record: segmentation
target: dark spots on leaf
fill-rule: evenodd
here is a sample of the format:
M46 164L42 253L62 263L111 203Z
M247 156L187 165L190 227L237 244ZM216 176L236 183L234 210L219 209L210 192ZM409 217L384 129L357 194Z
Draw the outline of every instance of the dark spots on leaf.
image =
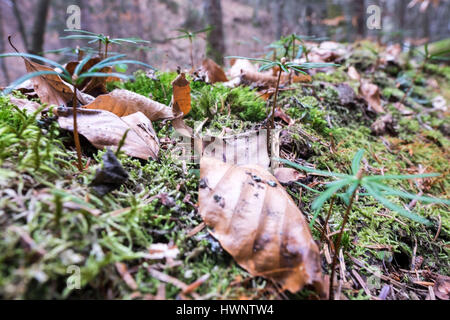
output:
M213 196L214 201L219 204L220 207L223 208L225 207L225 203L223 198L220 196L216 194L216 195Z
M291 244L286 241L283 241L283 242L280 252L281 250L281 255L283 259L284 260L283 265L291 265L296 264L294 265L301 263L303 260L303 255L302 248L297 244Z
M267 184L272 187L277 187L277 183L273 181L267 181Z
M262 181L262 180L259 176L255 175L253 175L252 178L254 181L258 183Z
M268 234L264 234L259 237L258 237L254 243L253 248L253 252L255 253L264 249L267 244L271 242L271 236Z
M201 189L205 189L210 187L208 185L206 179L202 178L204 179L201 179L199 183L199 188Z

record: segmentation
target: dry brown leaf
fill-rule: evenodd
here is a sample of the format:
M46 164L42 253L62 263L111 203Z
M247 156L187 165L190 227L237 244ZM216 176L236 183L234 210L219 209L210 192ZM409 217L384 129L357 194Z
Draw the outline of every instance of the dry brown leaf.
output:
M272 175L262 168L254 165L238 166L229 165L212 158L204 157L201 161L200 173L199 212L202 218L211 229L212 235L219 240L223 248L231 254L239 265L255 276L263 276L272 279L281 284L283 289L296 292L306 285L313 285L323 295L323 286L320 263L319 249L312 237L308 226L302 214L285 190Z
M437 279L436 277L436 282L433 288L435 294L439 299L444 300L450 300L450 277L442 275L438 275Z
M381 100L379 87L377 85L370 83L364 80L361 84L360 89L360 93L364 99L368 102L370 108L374 111L378 113L383 113L385 112L381 104Z
M114 114L105 110L77 109L78 127L78 132L91 142L97 149L109 148L116 150L126 131L129 130L122 151L130 156L146 160L150 158L154 159L158 159L159 145L150 120L141 112L121 118ZM61 128L66 130L73 131L73 115L72 108L67 108L64 110L58 110L58 122Z
M176 114L180 109L185 116L190 112L191 108L191 90L189 82L186 78L184 73L182 73L172 82L173 90L173 107Z
M238 77L244 72L257 72L257 68L248 60L242 59L235 59L235 60L230 69L228 73L231 79Z
M338 16L334 18L324 19L323 18L322 23L328 26L333 26L335 27L339 25L340 23L345 21L347 19L343 16Z
M289 125L289 126L293 124L295 121L287 115L284 111L284 110L279 107L278 106L275 110L275 117L281 119Z
M294 182L295 182L306 177L306 176L302 174L298 171L292 168L278 168L274 170L274 175L280 183L284 184L288 184Z
M241 74L241 84L248 85L254 84L255 85L259 87L275 87L277 83L277 77L271 75L271 74L262 73L260 72L246 71Z
M129 115L137 112L141 112L147 116L152 121L164 119L173 119L178 116L172 110L172 109L163 104L157 102L138 94L127 90L117 89L108 94L99 96L91 103L85 106L86 109L99 109L108 111L113 113L120 117Z
M106 85L108 78L102 77L92 77L84 80L78 87L82 92L90 95L97 96L102 94L106 94L108 93ZM98 57L92 57L83 67L80 73L86 72L92 67L96 64L102 61L102 58ZM72 75L73 75L75 69L79 63L78 61L69 62L66 66L66 70ZM106 67L102 69L101 68L100 72L105 73L112 73L112 67Z
M294 75L292 78L292 83L307 83L312 81L312 77L309 75L300 74L298 75ZM289 76L288 75L284 75L284 78L282 75L282 78L283 82L287 82L289 80Z
M25 110L30 113L33 113L38 110L41 106L39 103L25 99L21 99L10 96L10 102L22 110Z
M208 58L202 61L202 68L205 73L206 71L206 73L208 77L207 82L212 83L212 84L218 82L227 82L228 80L222 68L216 63L212 60Z
M57 75L51 74L43 75L30 79L33 85L34 89L39 97L42 103L59 106L60 105L64 105L73 99L73 90L71 86L66 83ZM24 58L23 59L25 63L26 69L28 73L43 71L54 71L52 68L36 63L28 59Z
M358 81L362 80L361 79L361 77L357 70L352 66L350 66L347 73L350 79Z

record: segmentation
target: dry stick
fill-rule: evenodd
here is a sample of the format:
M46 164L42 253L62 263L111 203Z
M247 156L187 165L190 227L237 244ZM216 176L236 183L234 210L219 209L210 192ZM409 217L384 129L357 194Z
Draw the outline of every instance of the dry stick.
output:
M191 38L189 38L190 44L190 53L191 65L193 71L194 69L194 65L193 50L193 42Z
M102 42L103 41L99 40L99 43L98 54L101 59L102 54L101 50L102 52Z
M109 37L106 41L105 46L105 56L104 58L105 60L108 56L108 51L109 41Z
M323 231L320 242L323 242L326 235L327 229L328 224L330 216L331 216L332 209L335 201L335 197L333 197L331 201L329 210L323 227Z
M78 168L80 172L83 170L82 162L81 147L78 133L77 120L77 89L75 84L74 83L74 87L73 106L72 104L73 112L73 127L74 139L76 148L78 164Z
M281 80L282 69L280 66L280 71L279 71L275 94L274 98L274 102L272 110L271 121L271 125L268 131L267 140L267 145L268 151L270 148L270 143L271 129L275 129L275 112L277 103L277 99L279 90L280 79Z
M357 192L358 188L355 188L355 189L350 200L350 202L345 213L343 222L335 247L335 251L333 257L333 261L332 265L330 282L329 291L329 300L334 300L333 284L335 269L340 248L343 232L346 224L348 220L348 218L355 196Z

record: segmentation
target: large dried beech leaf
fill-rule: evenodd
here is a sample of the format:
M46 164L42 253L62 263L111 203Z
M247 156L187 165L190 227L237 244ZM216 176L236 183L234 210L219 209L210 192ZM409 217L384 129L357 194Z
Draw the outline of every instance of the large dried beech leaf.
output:
M282 288L292 292L296 292L306 285L313 285L323 295L319 250L311 235L309 228L302 214L285 190L270 173L257 165L236 166L225 164L218 160L204 157L201 161L200 175L201 177L199 195L199 212L202 218L211 229L212 235L219 240L223 248L231 254L237 263L253 275L263 276L272 279L281 284Z
M360 89L360 93L367 102L372 110L378 113L384 113L384 110L381 104L381 100L379 88L377 85L364 81L361 84Z
M73 91L71 87L67 84L57 75L50 74L48 75L43 75L36 77L32 78L31 81L33 83L34 89L39 97L42 103L46 103L59 106L60 105L64 105L68 102L73 98ZM23 58L24 60L27 72L50 71L54 71L53 69L43 65L34 62L29 60L30 59Z
M173 90L173 105L175 112L180 111L185 115L189 113L191 109L191 90L189 82L186 78L184 73L182 73L172 82Z
M179 116L173 113L172 109L163 104L157 102L143 96L127 90L117 89L109 93L98 97L91 103L85 106L86 109L99 109L111 112L120 117L129 115L137 112L141 112L147 116L152 121L163 119L173 119Z
M227 82L228 80L222 68L216 63L212 60L208 58L202 61L202 68L205 73L206 71L206 73L208 77L208 82L214 84L212 83L221 82Z
M129 130L124 144L121 150L130 156L146 160L150 158L157 159L159 150L159 144L157 138L150 121L144 114L140 112L121 118L110 112L102 110L82 109L77 109L77 116L78 132L92 143L97 149L109 148L116 150L126 131ZM73 117L72 108L68 108L64 110L58 110L58 122L61 128L71 131L73 131Z

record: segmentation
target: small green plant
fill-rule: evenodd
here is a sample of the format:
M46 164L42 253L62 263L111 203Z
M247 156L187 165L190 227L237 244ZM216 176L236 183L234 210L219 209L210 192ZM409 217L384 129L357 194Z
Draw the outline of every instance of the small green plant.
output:
M66 29L65 32L70 32L77 33L65 37L61 37L61 39L72 40L89 40L89 44L98 42L99 47L98 48L98 55L104 59L108 57L108 50L110 45L113 44L119 45L128 44L136 45L141 44L147 44L151 42L137 38L112 38L109 36L102 34L98 34L91 32L83 30L76 30ZM102 55L102 45L105 47L104 51Z
M127 55L120 55L108 58L94 65L86 71L82 71L84 67L92 57L91 55L86 56L77 66L72 74L64 67L58 63L49 59L36 55L24 53L8 53L6 54L0 54L0 58L13 57L30 58L40 62L45 63L53 67L59 71L40 71L28 73L11 84L3 93L5 95L10 93L19 85L32 78L47 75L55 75L72 85L74 89L72 103L73 110L74 138L77 153L78 167L81 173L82 169L83 171L81 148L78 132L77 123L77 109L78 105L77 92L78 88L85 79L100 77L111 77L111 76L127 80L133 77L119 73L111 73L101 72L105 67L109 67L117 65L121 65L136 64L144 66L148 68L154 69L153 67L142 62L131 60L119 60Z
M449 59L450 58L444 56L450 53L450 50L446 50L435 53L431 53L429 50L429 45L428 43L424 45L424 53L420 50L414 49L413 52L415 52L421 57L422 61L420 65L420 70L423 74L424 73L426 65L430 62L448 61ZM403 104L408 96L409 96L413 88L413 85L416 81L419 76L419 72L416 72L412 80L411 84L405 92L400 102L401 103Z
M267 54L266 58L273 54L274 60L276 60L278 56L278 52L282 50L282 57L286 57L291 56L291 60L300 59L304 54L307 62L309 62L309 58L310 48L306 45L305 41L323 41L329 38L324 37L320 38L316 38L315 36L310 36L298 35L293 33L289 35L284 37L279 40L272 43L267 47L273 50ZM297 40L300 43L297 47Z
M192 70L194 67L193 44L193 42L197 37L200 34L205 33L211 30L212 28L210 27L196 31L192 31L187 29L175 29L182 35L172 38L167 39L169 40L188 39L190 44L190 54L191 64Z
M285 58L280 59L282 60L273 61L266 59L255 58L251 58L236 56L229 56L228 59L234 58L239 59L243 59L255 61L263 63L259 69L260 72L263 71L278 67L279 68L273 103L271 115L270 127L268 127L268 145L269 147L270 130L275 128L275 111L277 106L277 102L281 77L283 71L287 73L291 70L307 75L308 74L304 71L308 69L338 66L337 64L329 63L303 63L299 64L294 62L290 62Z
M324 225L325 231L332 211L335 196L340 197L345 203L347 207L343 219L342 225L336 241L333 260L331 268L330 289L330 299L333 299L333 281L337 259L340 249L343 233L345 227L356 196L362 197L369 196L374 198L387 208L398 213L403 216L414 221L428 226L432 225L431 221L416 214L406 210L390 201L386 196L394 196L430 203L439 203L449 205L450 201L446 200L417 195L395 189L388 186L385 181L426 178L441 176L435 173L412 175L368 175L360 165L365 150L362 149L358 151L353 159L351 167L351 174L322 171L299 165L290 161L282 159L275 159L280 162L302 171L318 174L328 177L333 177L338 179L326 185L326 190L321 193L298 182L298 184L309 190L320 194L313 203L311 208L315 213L310 225L312 227L325 202L331 199L330 209ZM364 189L366 193L357 193L360 188ZM337 192L342 189L347 189L342 193Z

